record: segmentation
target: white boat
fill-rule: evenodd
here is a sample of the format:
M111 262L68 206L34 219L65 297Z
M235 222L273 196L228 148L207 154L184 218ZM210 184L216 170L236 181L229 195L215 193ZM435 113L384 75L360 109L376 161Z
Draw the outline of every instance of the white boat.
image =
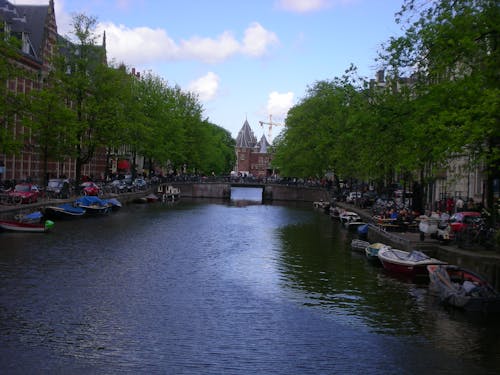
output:
M349 230L353 230L357 228L362 225L365 225L366 223L362 221L360 215L354 212L350 211L345 211L340 213L339 218L344 227L348 229Z
M339 213L339 219L343 225L344 224L350 222L361 222L361 219L360 215L354 212L350 211L344 211Z
M445 264L447 263L431 257L417 250L409 252L389 247L381 247L378 252L378 257L384 268L388 271L405 274L413 276L424 275L428 275L427 266L435 264Z

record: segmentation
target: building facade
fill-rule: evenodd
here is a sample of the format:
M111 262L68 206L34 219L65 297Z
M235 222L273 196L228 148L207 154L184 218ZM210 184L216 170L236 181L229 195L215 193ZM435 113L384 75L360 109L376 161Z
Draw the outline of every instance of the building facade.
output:
M58 48L58 42L62 37L58 36L53 0L49 1L48 5L17 5L5 0L0 0L0 31L6 35L18 38L21 43L20 57L11 63L20 67L23 73L19 76L10 78L7 83L9 90L15 94L27 94L33 90L37 90L43 87L45 79L52 68L51 61ZM47 172L48 176L44 176L41 156L36 146L36 140L31 137L30 130L22 125L16 116L9 126L15 135L23 135L25 139L21 152L13 155L0 153L0 180L30 180L40 185L48 178L63 176L70 178L75 178L75 160L68 158L61 162L53 161L48 161ZM91 161L83 166L82 175L99 177L103 175L106 164L105 153L99 150Z
M240 176L249 176L257 178L265 178L273 175L273 171L271 167L272 155L270 146L264 134L258 142L247 120L246 119L237 136L235 149L236 155L236 161L235 172Z

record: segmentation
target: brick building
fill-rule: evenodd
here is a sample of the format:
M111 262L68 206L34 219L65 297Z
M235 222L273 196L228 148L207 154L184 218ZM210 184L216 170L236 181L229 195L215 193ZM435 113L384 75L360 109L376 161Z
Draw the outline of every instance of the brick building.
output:
M10 78L7 84L10 91L17 94L25 94L42 87L45 78L52 67L50 62L58 47L58 42L63 38L57 34L57 26L54 9L54 1L50 0L48 5L15 5L5 0L0 0L0 32L18 38L21 43L20 57L12 63L22 68L22 76ZM18 181L29 179L38 184L42 185L46 177L57 177L63 175L69 178L75 178L75 160L68 158L61 162L49 161L48 168L48 176L43 176L43 168L41 159L34 140L31 136L30 131L20 123L19 119L15 118L13 123L9 124L14 134L27 136L20 154L14 155L0 154L0 180L14 179ZM105 170L105 154L99 151L92 161L83 167L82 174L92 176L101 176Z
M236 155L236 165L235 170L239 175L246 176L252 176L258 178L264 178L272 175L272 170L270 165L272 160L272 154L270 151L270 146L264 134L258 142L247 120L246 119L243 125L237 136L235 149Z

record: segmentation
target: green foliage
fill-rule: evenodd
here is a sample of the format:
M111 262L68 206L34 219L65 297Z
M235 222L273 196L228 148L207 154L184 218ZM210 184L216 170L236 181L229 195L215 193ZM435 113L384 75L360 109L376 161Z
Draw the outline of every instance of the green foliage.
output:
M24 140L20 135L15 133L16 118L24 116L25 104L24 97L20 94L13 93L9 88L9 81L19 77L23 77L23 73L13 61L19 58L20 42L17 38L7 36L2 32L0 32L0 153L16 153L20 152Z
M396 21L404 25L404 35L391 38L383 47L378 60L387 72L387 78L382 85L369 83L355 84L351 68L342 79L319 82L309 89L305 98L289 111L286 130L276 141L277 154L274 162L283 174L300 176L319 175L328 170L347 178L383 180L398 173L406 177L411 172L427 171L423 178L434 179L433 171L446 165L450 158L462 154L471 155L485 166L489 185L494 178L500 178L500 126L499 122L500 104L500 9L496 0L467 0L447 1L405 0L401 10L396 16ZM491 184L487 192L492 194ZM488 199L491 206L492 195Z

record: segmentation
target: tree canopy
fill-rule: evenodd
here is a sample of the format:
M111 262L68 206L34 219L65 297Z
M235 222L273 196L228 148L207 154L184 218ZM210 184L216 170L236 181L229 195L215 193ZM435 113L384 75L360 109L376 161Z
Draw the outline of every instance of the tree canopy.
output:
M403 26L403 34L384 43L376 62L386 73L386 79L380 83L354 77L355 70L349 69L344 77L318 82L308 89L306 97L290 110L286 119L287 127L276 142L276 167L287 174L302 176L314 175L320 176L328 170L347 178L390 182L389 176L415 174L429 179L454 156L468 154L478 163L484 165L489 184L499 176L500 154L500 126L499 121L500 105L500 53L498 49L500 38L500 8L494 0L459 0L451 2L446 0L405 0L401 9L396 15L396 21ZM490 185L488 191L491 195L493 190Z

